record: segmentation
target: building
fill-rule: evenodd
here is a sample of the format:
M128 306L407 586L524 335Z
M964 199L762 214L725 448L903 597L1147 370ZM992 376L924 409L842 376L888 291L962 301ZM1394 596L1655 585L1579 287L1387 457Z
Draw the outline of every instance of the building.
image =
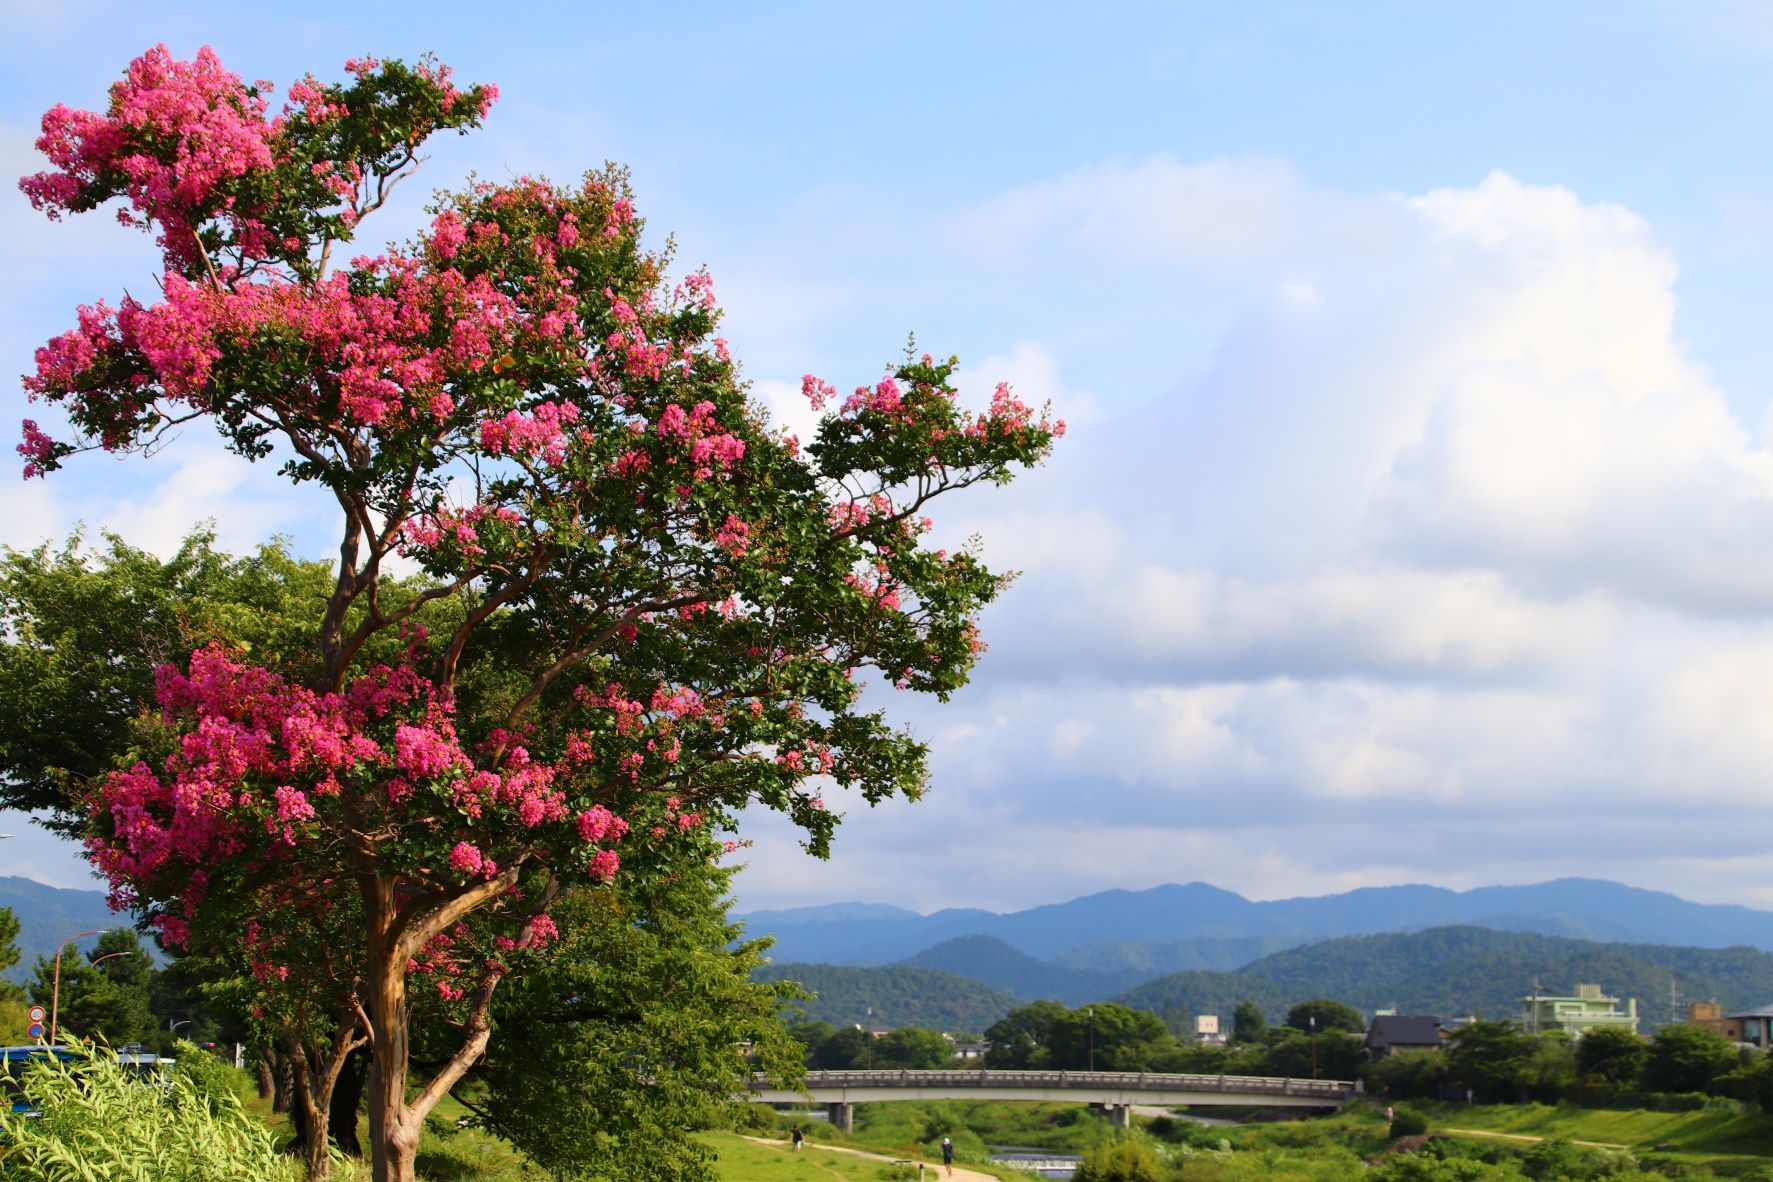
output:
M1402 1015L1388 1013L1375 1016L1365 1037L1365 1046L1372 1061L1376 1061L1403 1051L1416 1050L1440 1050L1443 1043L1443 1030L1438 1017Z
M1523 1026L1533 1032L1561 1030L1573 1038L1579 1038L1590 1030L1602 1028L1624 1029L1636 1033L1639 1027L1635 998L1626 1000L1624 1009L1620 1009L1620 999L1604 995L1599 984L1577 984L1572 996L1560 996L1538 993L1520 999L1523 1006Z
M1723 1019L1725 1037L1735 1042L1750 1044L1766 1051L1773 1043L1773 1004L1741 1013L1729 1015Z
M1742 1028L1740 1023L1724 1018L1722 1005L1715 1002L1698 1002L1687 1005L1687 1016L1683 1024L1690 1026L1713 1030L1732 1042L1742 1042Z

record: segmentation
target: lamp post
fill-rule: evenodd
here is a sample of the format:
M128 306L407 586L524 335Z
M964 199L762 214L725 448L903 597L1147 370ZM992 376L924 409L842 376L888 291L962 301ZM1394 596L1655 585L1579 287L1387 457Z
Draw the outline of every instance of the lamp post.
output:
M57 948L54 964L51 1015L49 1034L49 1045L54 1046L56 1041L59 1011L59 979L62 954L67 945L85 937L102 934L95 930L79 933L64 940Z
M867 1028L865 1032L866 1061L867 1069L871 1071L872 1065L873 1030L872 1013L872 1006L867 1006Z
M1088 1022L1088 1069L1093 1072L1094 1070L1093 1007L1088 1007L1086 1011Z
M1317 1040L1317 1017L1314 1012L1309 1019L1311 1043L1312 1076L1314 1080L1318 1079Z

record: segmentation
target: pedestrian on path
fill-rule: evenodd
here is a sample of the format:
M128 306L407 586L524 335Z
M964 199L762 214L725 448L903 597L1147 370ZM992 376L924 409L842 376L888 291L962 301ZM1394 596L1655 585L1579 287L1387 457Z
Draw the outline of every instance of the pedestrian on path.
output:
M953 1171L954 1148L950 1137L944 1136L942 1144L943 1161L948 1176L953 1176Z

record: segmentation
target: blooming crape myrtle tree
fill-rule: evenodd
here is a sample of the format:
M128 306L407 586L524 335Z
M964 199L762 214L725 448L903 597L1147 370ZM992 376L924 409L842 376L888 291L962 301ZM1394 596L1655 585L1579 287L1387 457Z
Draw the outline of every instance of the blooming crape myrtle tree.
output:
M727 353L708 276L666 279L667 258L645 249L624 174L610 167L568 188L529 178L442 195L418 240L336 267L335 248L412 168L427 133L479 122L492 89L457 89L443 66L356 61L345 84L297 83L281 115L206 52L187 64L158 49L133 63L104 114L52 110L39 143L54 167L22 186L52 216L123 198L124 216L157 232L167 264L160 300L82 307L77 327L40 349L28 393L63 409L74 434L63 441L26 422L27 476L55 470L80 449L150 450L172 424L202 418L246 458L282 457L288 478L326 491L339 508L339 575L314 624L318 674L304 682L215 646L159 673L157 699L177 740L165 755L107 775L92 791L89 847L119 903L145 910L168 944L244 935L204 916L235 913L269 883L297 884L321 899L354 891L362 1034L372 1040L371 1135L376 1178L409 1180L423 1117L486 1049L494 989L553 934L548 904L561 889L670 863L674 842L756 801L787 813L824 856L835 824L820 787L840 784L870 802L923 790L927 751L860 698L870 677L944 698L964 683L981 647L973 620L1002 584L973 551L932 549L925 507L938 496L1041 461L1062 429L1000 387L986 411L963 410L950 381L955 363L917 357L830 406L809 446L770 428ZM409 1087L409 1005L414 986L459 1010L461 1041L428 1078ZM445 601L455 609L435 634L414 631L400 660L369 661L374 641ZM422 569L430 585L396 603L379 594L396 553ZM810 375L802 388L822 408L836 391Z

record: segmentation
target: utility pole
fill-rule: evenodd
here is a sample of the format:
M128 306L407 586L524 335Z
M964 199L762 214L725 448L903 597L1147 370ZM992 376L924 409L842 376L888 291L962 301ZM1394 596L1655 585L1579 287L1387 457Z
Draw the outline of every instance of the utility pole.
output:
M65 940L58 946L55 957L52 990L52 999L49 1034L49 1044L53 1046L57 1036L59 1009L59 980L62 955L67 945L87 936L100 935L99 931L94 930L79 933Z

